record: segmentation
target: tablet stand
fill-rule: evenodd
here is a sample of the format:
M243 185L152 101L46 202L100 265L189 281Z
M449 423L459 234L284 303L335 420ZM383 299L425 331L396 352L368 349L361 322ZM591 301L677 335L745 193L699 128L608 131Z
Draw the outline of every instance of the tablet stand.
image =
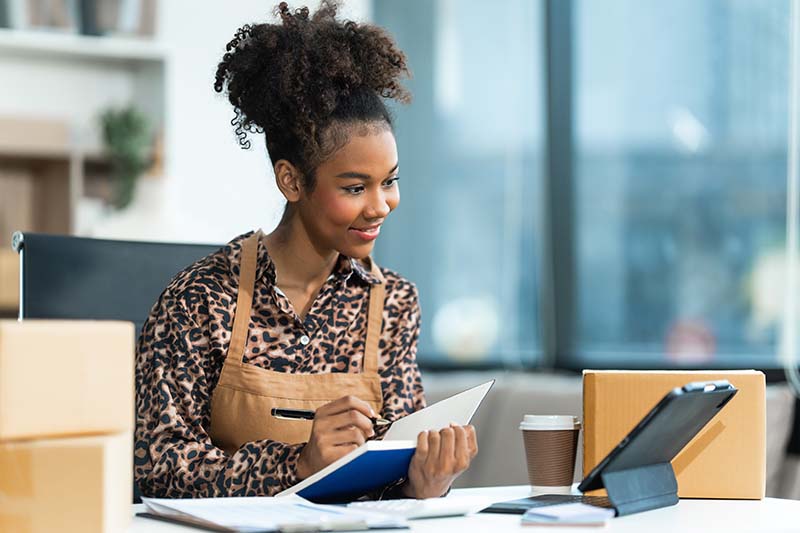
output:
M676 478L671 464L667 462L641 466L628 469L602 473L601 477L609 499L616 511L617 516L622 516L677 504L678 502Z

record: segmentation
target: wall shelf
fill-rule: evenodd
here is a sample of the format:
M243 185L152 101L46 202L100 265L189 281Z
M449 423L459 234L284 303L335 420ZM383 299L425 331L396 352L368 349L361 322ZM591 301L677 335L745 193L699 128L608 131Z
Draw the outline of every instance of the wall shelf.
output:
M26 56L44 56L51 58L98 60L130 63L160 63L166 61L166 52L159 43L149 38L102 36L98 37L56 32L6 29L0 29L0 51L4 54L12 54Z

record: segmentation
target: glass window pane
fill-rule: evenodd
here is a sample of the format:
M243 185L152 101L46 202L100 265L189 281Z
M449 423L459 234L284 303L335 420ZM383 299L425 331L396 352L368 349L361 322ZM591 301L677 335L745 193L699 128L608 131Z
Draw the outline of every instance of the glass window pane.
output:
M474 0L375 0L373 12L375 22L389 30L406 53L414 76L408 84L415 99L410 106L395 106L402 198L400 208L391 216L377 245L376 260L417 282L424 320L418 359L431 363L531 362L539 348L537 301L539 224L537 220L542 159L543 119L542 2L525 0L499 1L487 16L486 2Z
M612 365L624 362L689 365L774 366L781 311L785 229L789 24L789 0L674 0L670 2L643 2L639 0L586 0L575 3L575 164L577 259L577 343L582 365Z

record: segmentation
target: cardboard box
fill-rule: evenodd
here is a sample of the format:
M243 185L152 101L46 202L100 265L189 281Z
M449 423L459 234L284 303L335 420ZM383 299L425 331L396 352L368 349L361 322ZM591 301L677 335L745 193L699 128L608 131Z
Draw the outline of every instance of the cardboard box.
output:
M7 313L17 313L19 301L19 257L16 252L9 247L8 249L0 249L0 312Z
M69 533L119 533L128 529L131 523L133 435L129 432L111 436L12 442L0 445L0 531L20 533L60 532Z
M132 430L134 417L134 328L132 323L110 321L0 320L0 441L125 432Z
M689 382L726 379L740 391L671 462L678 482L678 495L683 498L713 498L760 499L765 496L766 461L765 448L765 378L763 373L751 370L739 371L603 371L585 370L583 376L584 426L584 476L589 473L670 389L682 386Z

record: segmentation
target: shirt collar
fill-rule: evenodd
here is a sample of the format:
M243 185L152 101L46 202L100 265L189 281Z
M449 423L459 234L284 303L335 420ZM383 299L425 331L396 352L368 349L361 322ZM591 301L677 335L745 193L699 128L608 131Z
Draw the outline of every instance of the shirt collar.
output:
M372 262L371 258L361 261L340 254L334 267L332 275L339 277L344 281L349 280L354 272L360 280L370 285L382 282L379 278L372 274L371 269ZM276 270L274 262L270 257L262 237L258 244L256 274L256 280L264 279L268 284L273 285L276 283ZM237 251L240 259L241 255L241 246L243 241L250 236L254 232L248 232L237 239Z
M367 266L361 261L340 254L339 258L337 262L337 266L334 270L334 272L338 271L343 273L347 280L353 272L363 281L371 285L380 283L380 280L372 274L371 269L372 262L371 257L365 261L369 264Z

